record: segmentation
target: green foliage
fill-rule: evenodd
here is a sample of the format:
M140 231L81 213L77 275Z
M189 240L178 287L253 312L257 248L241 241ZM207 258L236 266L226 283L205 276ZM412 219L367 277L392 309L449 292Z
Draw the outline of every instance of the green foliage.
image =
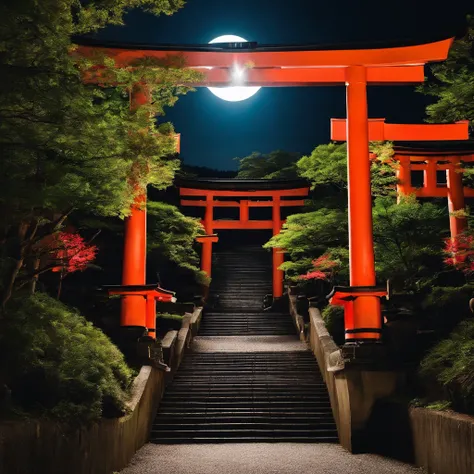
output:
M430 292L423 300L422 308L430 327L434 329L437 333L446 335L462 320L471 316L469 305L469 301L474 295L474 285L470 284L465 284L467 285L456 287L435 286L430 288Z
M321 314L324 321L327 329L330 334L333 338L336 344L341 345L344 343L344 309L339 306L328 305L324 309Z
M422 361L420 367L420 371L421 375L437 382L443 389L447 399L451 402L454 409L462 412L474 413L474 322L472 319L463 322L452 332L449 338L442 341L431 350Z
M398 204L392 197L382 197L376 198L373 210L373 226L376 261L376 268L380 278L390 278L395 288L416 289L424 279L431 279L442 267L442 238L446 233L445 225L447 221L445 211L430 203L422 203L416 200L414 196L403 198Z
M313 212L298 214L289 216L280 234L273 237L265 244L264 248L284 248L290 259L279 268L286 271L290 279L297 280L299 275L304 274L312 268L312 261L330 248L344 247L347 243L347 215L345 211L337 209L327 209L323 208Z
M166 313L157 314L157 322L156 320L157 328L157 336L163 338L168 331L174 330L178 331L181 329L183 318L183 316Z
M262 154L258 152L254 152L249 156L242 158L235 158L239 163L239 170L236 178L261 179L293 179L298 178L296 164L300 157L299 153L292 153L278 150L267 154Z
M438 401L430 403L425 406L425 408L437 411L443 411L447 410L451 408L451 402L444 400L438 400Z
M436 98L436 102L427 107L428 122L453 122L461 120L469 120L472 128L474 124L474 16L467 19L469 27L465 36L456 40L450 50L447 60L430 66L433 77L417 89L421 92Z
M164 319L176 321L182 321L184 316L180 315L173 314L167 313L163 313L161 314L157 314L157 319Z
M148 204L148 224L147 228L148 236L148 247L150 260L155 262L159 267L166 266L170 263L174 264L180 269L192 274L198 283L205 284L209 284L208 277L200 270L199 266L200 258L194 247L196 236L205 234L199 219L188 217L183 214L174 206L160 202L154 202L150 201Z
M178 161L169 156L174 154L173 128L170 124L156 124L155 115L163 115L165 107L173 105L179 95L191 89L181 85L194 82L200 75L183 67L181 58L162 61L143 59L127 69L116 69L112 60L99 56L85 59L74 53L71 36L78 33L87 33L112 23L121 24L123 14L130 8L141 7L156 13L171 14L184 3L180 0L101 0L94 2L79 2L75 0L14 1L8 0L0 5L0 72L2 79L0 90L0 154L2 158L0 174L0 239L4 244L0 255L3 280L0 284L3 305L10 296L17 279L32 262L34 245L46 236L61 229L65 218L73 209L101 216L126 216L137 194L147 183L161 189L171 184ZM130 109L129 92L136 82L150 89L153 100L151 105L134 110ZM103 79L119 85L105 89L83 80L93 66L99 66Z
M3 409L18 410L32 416L45 416L73 423L84 423L96 420L103 416L119 416L126 411L126 405L133 374L126 364L122 354L101 331L95 328L78 313L45 294L38 293L33 296L12 299L12 309L4 321L0 337L0 382L11 391L10 407L4 404Z
M341 144L329 143L331 144L317 146L309 156L303 156L297 163L298 172L300 176L307 179L312 182L314 188L319 186L328 185L343 189L347 188L347 148L346 144Z
M299 175L311 181L313 185L313 189L323 186L328 186L340 190L346 190L347 186L347 144L342 144L331 143L326 145L320 145L314 149L311 155L302 157L298 162L297 165ZM370 145L371 152L377 155L377 160L373 161L371 167L372 194L376 196L389 194L394 191L396 182L395 169L391 161L393 154L393 149L392 144L388 142L384 143L375 142Z
M76 20L74 31L76 33L84 33L96 30L110 24L123 25L123 17L126 12L135 8L139 8L157 15L163 14L170 15L174 13L185 4L185 0L97 0L94 2L68 2L73 10Z

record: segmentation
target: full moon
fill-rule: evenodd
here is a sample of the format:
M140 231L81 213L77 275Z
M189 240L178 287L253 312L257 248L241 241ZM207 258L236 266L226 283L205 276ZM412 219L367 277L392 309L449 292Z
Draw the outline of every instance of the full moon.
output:
M228 87L209 87L208 89L216 96L224 100L234 102L246 100L256 94L261 87L233 86ZM234 35L223 35L212 40L209 44L217 43L246 42L244 38ZM236 70L235 72L237 76L245 72Z

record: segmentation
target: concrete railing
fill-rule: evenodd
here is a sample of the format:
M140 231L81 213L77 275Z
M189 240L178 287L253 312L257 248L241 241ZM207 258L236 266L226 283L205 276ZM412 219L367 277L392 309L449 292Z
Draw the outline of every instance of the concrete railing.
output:
M171 380L178 369L184 356L185 349L189 347L192 340L198 333L202 318L202 307L198 307L192 314L186 314L183 319L180 331L169 331L162 341L163 353L165 362L170 366L171 371L167 376L167 381Z
M339 348L334 342L327 329L318 309L310 307L309 312L310 326L309 343L317 361L329 393L333 413L337 427L340 442L343 447L352 452L358 452L370 450L366 430L374 405L377 400L393 394L398 386L404 382L404 374L400 372L375 370L366 370L360 367L346 366ZM296 301L295 296L290 296L290 311L294 319L297 320Z
M429 474L467 474L474 473L474 417L451 412L442 412L421 408L408 408L406 404L391 403L384 400L404 384L404 373L396 371L366 370L359 368L346 366L340 350L328 332L318 309L310 307L310 343L327 386L341 445L352 452L371 451L389 455L409 461L414 461L417 466L424 467ZM296 297L290 297L290 311L296 320Z
M155 414L164 392L165 384L165 372L144 365L133 382L131 398L128 403L129 415L114 419L103 419L86 427L75 428L49 420L21 421L6 421L0 423L0 473L11 474L109 474L122 469L129 463L135 452L147 442ZM170 363L173 373L177 370L193 332L199 325L202 308L198 308L193 314L184 318L182 327L175 337L167 335L162 342L172 341L171 347L167 347L172 356ZM167 351L163 344L165 356Z
M411 426L416 464L425 468L429 474L469 474L474 472L474 417L451 412L442 412L421 408L411 408L409 413Z

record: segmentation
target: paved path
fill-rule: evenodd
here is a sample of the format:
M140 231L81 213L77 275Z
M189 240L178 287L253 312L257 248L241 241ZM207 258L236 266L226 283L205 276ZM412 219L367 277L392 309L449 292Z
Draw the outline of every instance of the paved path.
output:
M202 337L198 336L193 340L192 347L193 351L200 352L279 352L308 351L307 345L296 337L298 336L290 335L288 336L247 336L243 337L239 336L210 336Z
M121 474L308 474L423 474L424 470L393 460L375 455L352 455L338 445L315 443L249 443L247 444L217 444L167 445L147 444L135 455L131 463ZM196 337L192 344L192 350L200 352L255 352L308 350L306 344L301 342L294 336L249 336L245 337Z
M352 455L339 446L331 444L267 443L256 444L160 445L147 444L135 456L129 466L121 474L160 474L164 473L175 474L421 474L425 471L409 465L375 455Z

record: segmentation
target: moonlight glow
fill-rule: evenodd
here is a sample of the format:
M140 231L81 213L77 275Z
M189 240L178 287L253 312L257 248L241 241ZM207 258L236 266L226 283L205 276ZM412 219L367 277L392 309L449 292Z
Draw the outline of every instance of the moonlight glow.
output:
M208 88L213 94L222 99L228 101L242 101L248 99L258 92L261 87L232 86L227 87L219 87L221 88L211 87ZM224 35L212 40L209 44L218 43L241 42L246 42L247 40L238 36L232 35ZM245 70L236 66L232 74L234 78L234 81L238 81L243 78Z

